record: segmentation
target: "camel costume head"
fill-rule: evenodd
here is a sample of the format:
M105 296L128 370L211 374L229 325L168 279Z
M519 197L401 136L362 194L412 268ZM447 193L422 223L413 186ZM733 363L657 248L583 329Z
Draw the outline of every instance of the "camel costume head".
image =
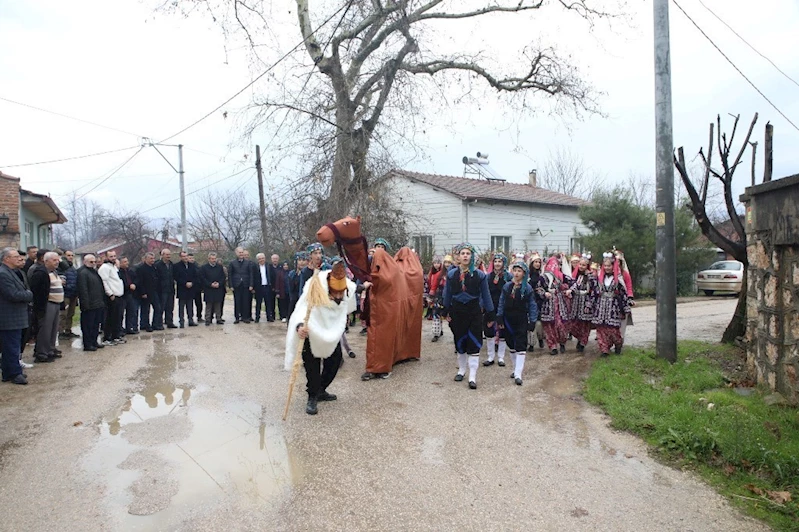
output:
M327 247L332 246L336 243L337 237L344 241L355 241L361 238L361 216L354 218L348 216L334 223L322 226L317 232L317 239L323 246Z

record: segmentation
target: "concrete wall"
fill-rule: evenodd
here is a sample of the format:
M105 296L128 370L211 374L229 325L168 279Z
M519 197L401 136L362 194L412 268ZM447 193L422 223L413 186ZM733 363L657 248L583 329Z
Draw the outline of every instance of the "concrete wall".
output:
M511 248L518 251L530 250L571 251L575 230L584 230L576 208L549 206L545 205L483 201L464 201L453 195L423 183L414 182L400 177L393 177L390 185L397 207L408 213L408 229L411 236L432 235L435 254L448 253L452 247L467 240L483 252L491 250L491 236L511 236Z
M781 394L791 403L799 403L799 175L747 188L741 199L747 207L746 225L748 266L747 313L747 365L758 382Z

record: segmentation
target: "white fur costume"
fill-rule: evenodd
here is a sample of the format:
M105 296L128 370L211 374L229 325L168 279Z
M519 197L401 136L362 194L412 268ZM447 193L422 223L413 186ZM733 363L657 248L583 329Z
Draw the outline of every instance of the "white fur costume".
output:
M348 315L356 310L355 284L347 278L347 285L348 291L339 305L330 299L328 306L312 308L309 321L305 324L308 328L311 350L315 358L327 358L332 355L340 341L345 330ZM297 352L298 344L301 340L296 330L298 325L304 321L307 310L307 295L309 291L306 282L306 287L297 303L289 321L286 342L285 361L284 366L286 370L290 370ZM328 293L328 276L331 271L321 271L315 273L319 278L325 293Z

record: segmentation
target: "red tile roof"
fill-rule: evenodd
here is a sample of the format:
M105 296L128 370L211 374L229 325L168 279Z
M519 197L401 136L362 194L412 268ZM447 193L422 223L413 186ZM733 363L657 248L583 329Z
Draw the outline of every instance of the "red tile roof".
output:
M578 207L588 205L587 201L539 187L534 187L528 184L490 181L481 179L422 173L396 169L388 173L407 178L413 181L421 182L455 195L464 200L485 200L508 201L572 207Z

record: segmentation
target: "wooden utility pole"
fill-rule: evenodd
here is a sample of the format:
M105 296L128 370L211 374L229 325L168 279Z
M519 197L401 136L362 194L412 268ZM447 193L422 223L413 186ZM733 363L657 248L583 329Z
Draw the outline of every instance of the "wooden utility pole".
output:
M773 162L773 127L769 122L766 125L764 149L765 149L765 161L763 183L768 182L772 180Z
M265 206L265 201L262 170L260 146L256 144L256 164L258 184L260 209L259 210L259 215L261 227L263 245L266 246L267 240L267 228Z

